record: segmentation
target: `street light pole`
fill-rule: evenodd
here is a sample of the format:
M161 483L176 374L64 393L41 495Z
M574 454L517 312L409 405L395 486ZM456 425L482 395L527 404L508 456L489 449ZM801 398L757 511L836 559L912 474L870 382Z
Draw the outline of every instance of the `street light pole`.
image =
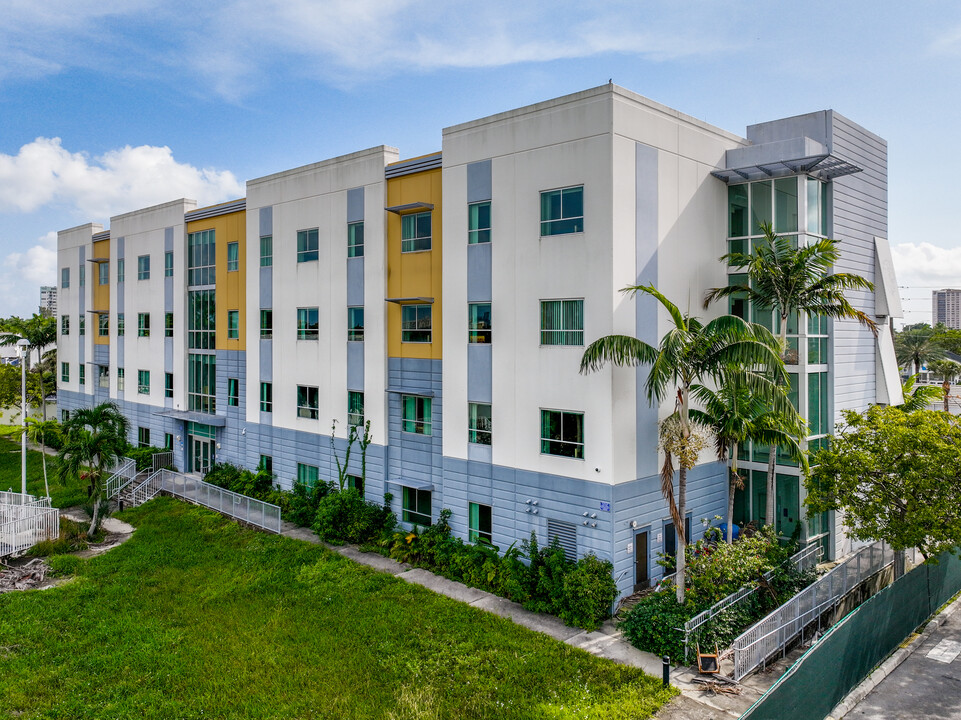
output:
M26 366L28 355L28 349L30 344L27 339L23 338L17 342L17 346L20 352L21 376L21 417L22 415L21 458L22 494L26 496L27 490L27 402L26 379Z

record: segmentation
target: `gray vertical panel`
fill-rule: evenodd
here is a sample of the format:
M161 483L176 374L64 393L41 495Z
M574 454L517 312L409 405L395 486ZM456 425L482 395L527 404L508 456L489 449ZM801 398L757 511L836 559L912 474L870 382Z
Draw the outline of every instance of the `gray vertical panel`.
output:
M467 364L467 394L469 402L483 403L490 404L492 400L492 344L485 344L469 343L468 347Z
M467 296L468 302L490 302L492 298L492 259L490 243L468 245L467 252Z
M364 257L347 258L347 306L363 306L365 289L364 280Z
M79 281L79 270L78 275L77 284L79 296L79 317L84 319L86 327L86 298L88 286L85 278L84 286L81 287ZM81 365L85 365L85 350L87 338L86 334L78 339L79 354L78 360ZM79 255L80 267L85 267L86 259L86 246L79 247ZM78 329L79 327L79 319L78 320Z
M116 312L120 313L124 312L124 289L126 282L122 283L116 282L116 266L111 271L115 274L111 281L115 283L117 299L117 303ZM125 238L122 236L117 238L116 242L117 252L117 259L124 259ZM122 339L119 344L122 346Z
M658 284L657 248L658 244L658 154L655 148L638 143L636 147L635 191L636 231L635 244L637 284ZM638 478L656 474L657 458L657 410L649 405L643 389L648 368L641 366L636 369L637 392L636 397L636 471ZM652 345L657 346L657 302L646 294L638 293L635 299L636 327L636 337Z
M165 372L173 372L173 345L174 339L164 337L164 364Z
M260 236L268 235L272 235L272 206L264 207L259 209L259 232Z
M349 189L347 192L347 223L356 222L365 220L364 211L365 192L363 187Z
M164 306L165 312L173 312L173 282L174 278L164 276Z
M469 203L490 200L492 196L491 165L491 160L488 160L467 164L467 200Z
M260 340L260 382L272 382L272 340ZM259 402L259 386L257 390L258 404Z
M364 361L364 343L360 342L347 342L347 389L360 392L364 391L365 368Z
M165 227L164 234L165 252L171 252L174 250L173 243L173 235L174 227Z
M259 292L260 308L272 308L272 267L260 267L260 277Z

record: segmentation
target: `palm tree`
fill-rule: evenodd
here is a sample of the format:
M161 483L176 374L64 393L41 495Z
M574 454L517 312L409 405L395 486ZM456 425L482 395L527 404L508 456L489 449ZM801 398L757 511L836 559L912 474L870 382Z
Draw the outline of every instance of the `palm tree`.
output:
M33 418L27 418L28 436L32 442L41 444L41 449L46 497L50 497L46 462L45 439L56 436L60 431L60 424L55 420L37 420Z
M895 334L894 341L896 356L899 365L903 367L914 364L914 375L919 375L923 365L942 359L944 355L944 351L939 342L939 334L929 327L919 327L905 330Z
M806 425L786 396L778 388L772 397L764 398L752 392L735 376L717 390L701 385L692 386L692 394L705 410L690 410L691 418L711 428L714 435L717 458L721 463L730 460L730 478L727 517L727 543L733 542L733 517L735 492L744 487L743 478L737 473L738 447L749 441L787 448L793 458L806 469L807 461L798 439L805 435Z
M873 290L873 284L858 274L830 272L841 256L836 239L820 239L797 248L795 238L777 236L768 222L762 225L763 237L752 241L752 253L727 253L720 260L747 274L749 283L711 289L705 294L704 307L717 300L733 297L745 298L758 308L771 308L777 318L777 330L783 353L787 345L786 339L788 319L797 314L856 320L877 335L876 323L863 312L853 307L843 293L848 290ZM775 510L775 478L776 448L771 447L768 465L767 492L767 518L773 519Z
M942 390L930 385L919 385L915 387L917 379L917 375L913 375L902 381L902 392L904 399L904 403L898 407L904 412L908 413L928 408L928 406L938 401L942 396Z
M943 408L944 412L949 412L949 396L951 384L956 381L961 377L961 364L946 358L929 363L928 367L934 374L942 377L943 401Z
M14 316L0 322L0 346L15 345L22 337L29 341L31 350L36 350L38 363L43 358L43 348L56 343L57 337L57 327L56 318L35 314L32 318L26 319ZM46 420L46 410L44 378L42 372L39 376L42 414L43 420ZM25 359L29 370L29 356Z
M58 456L60 461L58 476L62 482L73 476L89 482L89 491L93 504L92 519L88 535L92 535L98 526L100 501L103 489L103 481L107 471L126 451L129 422L115 403L107 402L94 407L77 410L63 426L64 442Z
M684 520L686 509L687 471L697 460L693 444L689 406L692 386L708 381L721 386L735 373L751 391L763 393L773 390L772 371L777 378L784 372L776 340L769 330L731 315L722 316L704 324L697 318L684 314L652 285L639 285L622 289L632 298L639 292L652 296L669 312L674 325L661 339L657 348L631 336L613 335L603 337L590 344L583 354L580 367L582 373L597 371L607 363L619 366L651 365L644 388L650 404L659 403L669 396L675 397L675 411L680 432L672 453L666 453L661 472L662 491L673 519L678 540L677 569L677 598L683 603L685 588L685 551L687 543ZM672 456L680 454L676 500L674 491Z

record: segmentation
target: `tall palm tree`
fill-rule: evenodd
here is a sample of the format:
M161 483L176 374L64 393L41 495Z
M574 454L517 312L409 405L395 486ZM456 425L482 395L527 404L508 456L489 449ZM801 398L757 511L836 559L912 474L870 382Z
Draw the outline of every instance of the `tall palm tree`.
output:
M946 358L929 363L928 367L934 374L942 377L943 401L943 408L944 412L949 412L949 396L951 384L961 378L961 364Z
M73 476L88 481L90 494L93 504L92 519L88 534L92 536L98 525L100 504L106 472L123 454L128 446L127 437L130 423L113 402L107 402L96 406L77 410L63 426L63 444L59 452L58 477L62 482Z
M895 334L894 341L896 356L899 365L903 367L913 364L914 370L914 375L920 375L922 365L934 362L943 358L945 353L940 343L939 334L929 327L920 327L905 330Z
M793 458L806 469L807 465L806 454L801 450L800 440L805 434L806 425L784 393L778 388L771 397L766 398L750 391L744 382L735 377L716 390L702 385L692 386L692 394L705 410L691 409L691 418L711 428L714 435L717 460L725 463L730 459L730 481L726 522L728 543L733 542L733 517L735 492L744 487L737 465L739 447L750 441L786 448Z
M653 405L673 396L680 437L675 446L681 455L685 455L685 446L692 438L689 404L692 386L705 382L722 385L734 374L742 378L746 387L762 394L773 389L773 377L780 377L784 371L776 340L770 332L761 326L730 315L722 316L704 324L697 318L684 314L652 285L639 285L622 289L632 298L639 292L652 296L669 312L673 325L662 337L657 348L631 336L613 335L603 337L590 344L583 353L580 368L581 373L596 371L608 363L618 366L650 365L645 387L649 403ZM694 460L682 458L678 471L678 488L675 496L671 453L666 453L661 472L662 490L674 523L678 540L677 569L677 598L683 603L685 590L685 551L688 540L685 533L687 471L697 459L694 452Z
M55 420L39 420L32 418L27 418L27 431L29 439L35 443L40 443L41 449L42 461L46 496L50 498L47 468L46 463L45 441L50 438L55 437L60 431L60 424Z
M56 318L35 314L32 318L24 319L16 316L0 321L0 346L15 345L22 337L29 341L31 351L36 350L38 363L42 360L44 348L57 342L57 325ZM46 420L46 410L44 377L42 372L39 377L42 414L43 420ZM29 369L29 356L25 360Z
M756 308L770 308L775 314L782 352L786 351L788 319L797 314L856 320L877 335L876 323L863 312L852 306L845 296L847 290L873 290L873 284L862 276L850 273L833 273L832 268L840 258L839 242L832 239L821 239L796 247L796 239L775 234L769 222L762 225L763 237L753 240L751 253L732 252L721 257L721 261L747 274L749 283L710 289L705 295L704 307L717 300L734 297L747 298ZM767 518L773 519L775 510L775 478L776 448L772 447L769 453L767 487Z

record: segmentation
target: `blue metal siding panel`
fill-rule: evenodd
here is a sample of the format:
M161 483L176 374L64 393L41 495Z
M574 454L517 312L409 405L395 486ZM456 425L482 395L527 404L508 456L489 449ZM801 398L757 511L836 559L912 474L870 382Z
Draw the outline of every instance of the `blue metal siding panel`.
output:
M469 402L490 404L492 400L492 345L471 343L468 347L467 360L467 393Z
M467 296L468 302L490 302L492 298L492 256L491 243L467 245Z
M259 208L259 236L272 235L272 206Z
M364 306L365 283L364 278L364 257L347 258L347 306Z
M272 309L272 266L259 268L259 308Z
M365 187L348 189L347 194L347 223L364 221Z
M364 390L365 367L364 362L364 343L360 342L347 342L347 390L363 392Z
M467 201L470 203L491 200L492 196L492 186L491 159L481 161L467 164Z

